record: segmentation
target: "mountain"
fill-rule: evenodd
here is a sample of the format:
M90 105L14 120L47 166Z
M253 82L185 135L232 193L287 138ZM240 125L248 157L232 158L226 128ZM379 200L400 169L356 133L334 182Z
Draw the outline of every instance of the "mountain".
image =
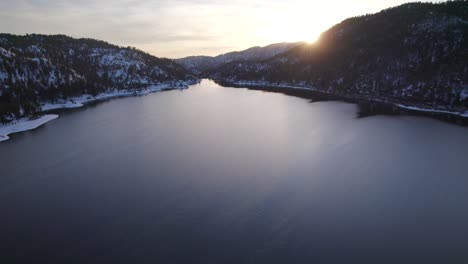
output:
M424 108L454 111L461 113L468 111L468 1L450 1L443 3L411 3L384 10L375 14L351 18L343 21L322 34L318 42L313 45L301 45L267 60L228 63L208 72L206 76L231 83L247 83L306 87L349 98L367 98Z
M130 47L126 48L119 47L105 42L91 39L76 39L61 35L32 35L20 36L8 34L0 34L0 119L5 122L20 116L33 114L41 110L40 102L52 102L62 99L85 94L95 95L116 89L123 90L137 90L164 83L171 85L183 85L183 82L193 82L194 78L181 66L168 59L161 59Z
M199 75L204 72L212 70L222 65L233 62L258 61L269 59L277 55L285 52L304 43L298 42L296 43L281 43L273 44L263 47L254 47L241 51L232 52L219 55L215 57L205 56L192 56L174 60L193 74Z

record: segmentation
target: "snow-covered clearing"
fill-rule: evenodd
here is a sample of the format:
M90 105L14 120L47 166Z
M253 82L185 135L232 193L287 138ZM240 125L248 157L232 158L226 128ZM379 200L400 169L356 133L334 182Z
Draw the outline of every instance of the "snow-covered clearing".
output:
M14 121L13 123L5 125L0 125L0 142L5 141L9 139L8 135L14 133L16 133L35 129L44 124L59 117L58 115L52 114L48 114L50 115L45 115L33 120L31 120L27 118L22 118Z

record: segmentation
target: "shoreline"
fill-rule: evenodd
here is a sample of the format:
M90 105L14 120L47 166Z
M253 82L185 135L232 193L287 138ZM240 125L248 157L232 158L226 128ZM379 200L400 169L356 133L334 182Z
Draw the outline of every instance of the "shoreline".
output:
M41 103L41 112L47 112L52 110L80 108L89 103L107 100L121 97L142 96L149 95L147 94L169 90L180 89L187 89L193 83L184 82L176 85L163 83L158 85L153 85L146 88L135 90L119 90L115 89L110 91L98 94L94 96L90 94L85 94L78 96L69 98L65 100L60 100L54 103L45 102Z
M41 111L39 112L40 116L36 119L32 119L25 117L13 120L12 122L4 125L0 124L0 142L6 141L10 139L8 135L27 131L35 129L59 117L57 114L46 114L47 112L55 110L79 108L84 106L89 103L97 102L112 99L123 97L142 96L157 92L179 89L181 90L188 89L190 85L196 84L196 82L187 82L170 83L165 83L157 85L153 85L143 89L135 90L119 90L115 89L111 91L99 94L95 96L88 94L84 94L80 96L69 98L65 100L61 100L55 103L51 103L45 102L41 103Z
M293 86L286 84L270 84L266 82L257 82L241 81L235 82L223 80L213 80L221 85L225 84L235 87L284 93L305 98L315 97L318 101L327 100L339 100L358 104L361 109L360 116L366 116L376 114L400 114L425 116L460 125L467 126L468 124L468 111L462 112L458 112L447 110L421 107L403 104L398 102L386 101L380 99L361 97L351 97L343 95L338 95L327 91L323 91L315 88L302 86ZM300 92L309 93L315 93L315 96L308 95L304 95ZM260 89L257 87L265 87L270 89Z

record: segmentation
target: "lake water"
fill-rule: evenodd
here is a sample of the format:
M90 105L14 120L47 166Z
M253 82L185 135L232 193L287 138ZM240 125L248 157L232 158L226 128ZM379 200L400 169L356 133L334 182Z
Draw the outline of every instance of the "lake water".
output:
M0 144L0 257L1 263L27 262L34 263L367 263L468 263L468 129L426 118L395 116L377 116L358 119L356 105L337 102L314 102L286 95L236 88L224 88L206 80L186 90L156 93L148 96L117 99L80 109L62 112L59 118L34 131L11 135L11 140Z

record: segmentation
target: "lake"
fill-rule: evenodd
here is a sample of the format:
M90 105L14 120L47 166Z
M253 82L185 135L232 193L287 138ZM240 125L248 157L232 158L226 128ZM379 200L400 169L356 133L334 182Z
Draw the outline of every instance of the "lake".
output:
M0 263L303 263L468 263L468 129L422 117L396 116L378 116L357 118L357 105L338 102L315 102L282 94L219 86L213 82L206 80L185 90L176 90L108 101L80 109L61 112L59 118L33 131L10 135L12 139L0 144Z

